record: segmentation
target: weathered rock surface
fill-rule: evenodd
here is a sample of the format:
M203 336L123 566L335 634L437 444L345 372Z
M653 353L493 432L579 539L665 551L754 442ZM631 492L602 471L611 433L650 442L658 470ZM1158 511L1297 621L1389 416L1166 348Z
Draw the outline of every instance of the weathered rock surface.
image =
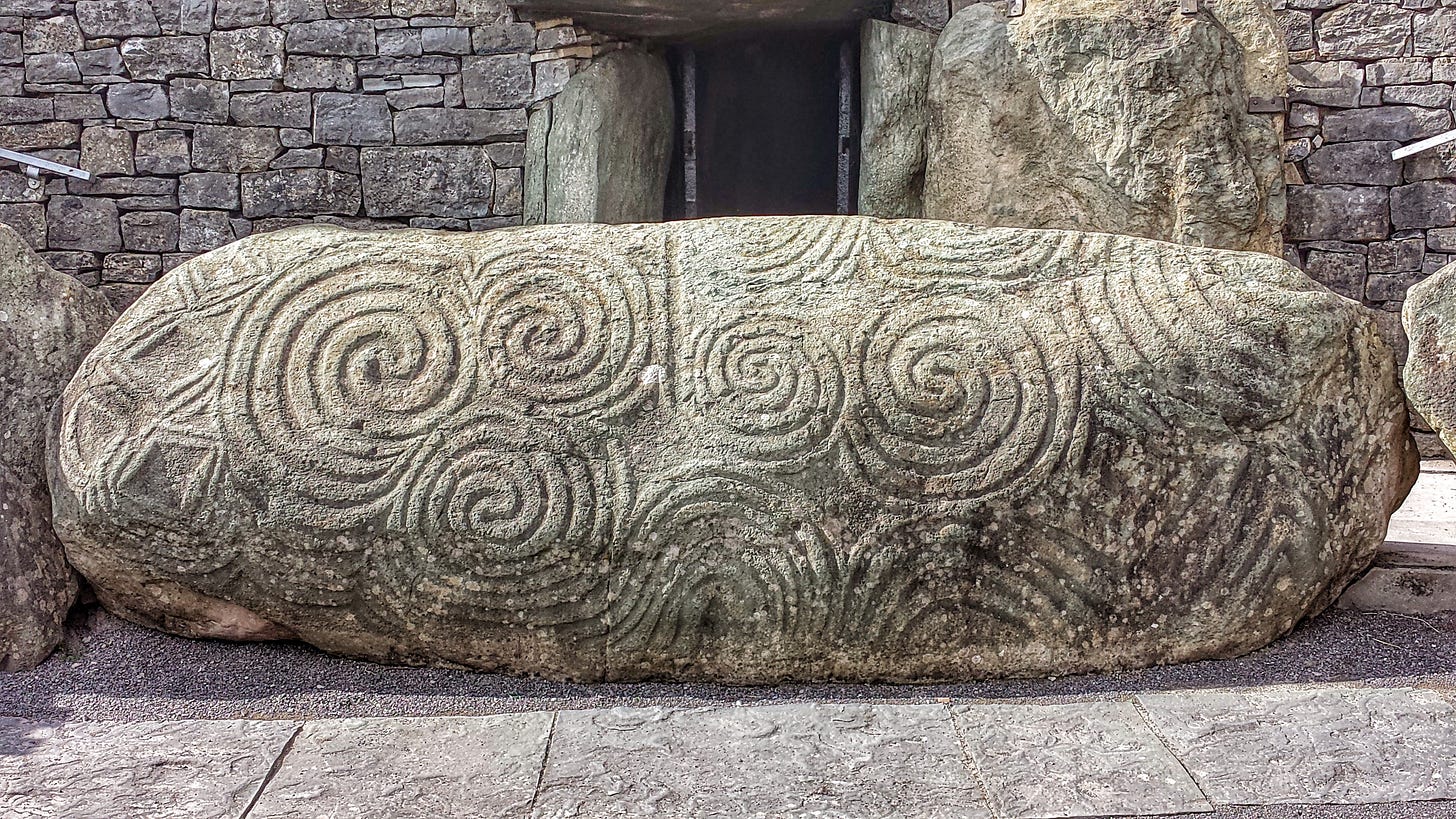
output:
M1403 378L1405 392L1414 408L1435 430L1448 451L1456 452L1456 265L1448 265L1429 278L1411 287L1407 292L1401 318L1409 343Z
M75 564L114 612L180 633L262 638L289 633L334 652L392 662L444 663L575 678L917 679L1070 673L1237 654L1265 644L1326 603L1369 562L1417 468L1392 356L1369 315L1271 256L1191 248L1127 237L829 217L527 228L467 235L304 228L255 236L185 264L149 290L114 328L65 393L52 474L58 529Z
M859 214L891 218L918 217L923 213L922 191L926 164L925 146L928 118L927 92L935 35L912 28L871 19L861 27L861 167L859 185Z
M0 575L4 580L4 593L0 595L0 670L11 671L33 668L59 644L64 619L77 591L74 578L51 526L51 503L45 475L46 441L49 415L62 390L88 351L97 343L115 316L104 296L51 269L15 232L0 224Z
M1256 2L1230 5L1230 26L1207 12L1184 16L1174 0L1072 0L1028 4L1025 15L1009 19L989 4L971 5L956 14L938 40L930 76L930 117L924 215L990 225L1092 230L1136 235L1194 245L1280 252L1284 209L1279 134L1273 118L1247 113L1249 96L1270 95L1275 67L1285 60L1275 23ZM1277 53L1271 57L1252 50L1261 42Z
M508 0L509 5L520 11L543 16L565 16L596 30L642 37L685 37L747 27L784 26L817 26L856 22L870 17L885 4L876 0L717 0L713 2L684 2L680 0Z
M527 182L525 209L529 223L626 223L662 220L673 137L673 92L667 64L662 57L641 52L621 51L608 55L572 78L554 101L531 115L535 124L528 135L528 150L536 159L531 170L534 179Z

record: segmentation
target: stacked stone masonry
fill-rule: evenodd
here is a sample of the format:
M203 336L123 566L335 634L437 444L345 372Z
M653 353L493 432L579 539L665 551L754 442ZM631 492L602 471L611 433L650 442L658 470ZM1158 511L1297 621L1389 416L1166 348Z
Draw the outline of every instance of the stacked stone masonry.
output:
M527 108L560 90L575 71L614 44L561 20L523 22L500 0L10 0L0 5L0 146L83 168L95 175L89 182L47 176L43 186L31 185L12 165L0 172L0 222L12 225L53 266L105 291L118 306L125 306L161 274L193 256L254 233L313 221L378 229L411 226L475 231L520 223Z

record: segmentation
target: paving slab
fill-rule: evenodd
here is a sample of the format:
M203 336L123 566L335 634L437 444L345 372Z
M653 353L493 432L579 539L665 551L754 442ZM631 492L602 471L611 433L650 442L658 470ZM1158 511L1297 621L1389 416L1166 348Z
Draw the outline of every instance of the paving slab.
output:
M1376 556L1375 565L1343 594L1339 601L1341 607L1364 611L1386 611L1419 616L1456 611L1456 475L1450 462L1423 461L1420 476L1408 497L1390 521L1385 542Z
M325 720L306 724L250 814L248 819L297 819L301 817L390 817L394 819L444 819L456 817L529 817L554 715L539 712L487 717Z
M562 713L558 717L534 815L543 819L640 816L671 817L711 816L837 819L912 817L927 819L987 819L992 816L966 764L947 708L940 706L812 705L691 709L641 708Z
M1456 798L1456 710L1436 692L1416 689L1308 688L1281 687L1261 689L1143 694L1137 697L1151 724L1213 803L1222 805L1297 804L1359 804Z
M978 705L957 707L952 711L998 816L1007 819L1056 819L1063 817L1139 816L1209 811L1213 808L1179 762L1160 741L1131 702L1090 702L1060 705Z
M297 722L237 721L45 723L0 717L0 815L12 819L236 819L257 793L271 766L299 727Z

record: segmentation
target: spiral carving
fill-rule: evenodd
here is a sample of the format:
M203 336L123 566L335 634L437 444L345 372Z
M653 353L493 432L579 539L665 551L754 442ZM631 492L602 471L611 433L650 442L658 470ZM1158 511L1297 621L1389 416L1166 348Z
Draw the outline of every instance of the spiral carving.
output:
M266 488L279 510L320 528L339 529L364 523L399 504L398 482L432 431L463 418L477 393L478 343L468 286L448 264L413 257L361 258L341 254L296 266L246 304L231 329L224 389L243 400L223 401L222 423L234 469L245 482Z
M711 248L699 248L695 258L698 264L712 263L732 279L760 284L787 285L809 280L822 281L843 278L855 270L862 244L862 223L858 220L828 220L809 217L784 217L775 219L743 220L721 220L716 225L720 235Z
M630 408L642 385L639 378L655 354L652 330L659 310L642 270L628 258L594 253L577 245L541 244L529 251L507 253L485 260L483 267L487 289L482 299L482 325L491 391L501 399L545 406L558 415L617 414Z
M859 358L867 411L852 440L870 482L897 498L983 499L1041 481L1056 468L1074 441L1086 435L1080 419L1080 380L1076 361L1056 357L1071 354L1053 346L1054 331L1047 327L1029 328L1010 318L1000 318L982 305L945 300L893 311L873 322L866 334Z
M730 431L732 444L746 456L773 466L802 467L806 461L822 453L834 436L844 403L844 379L840 362L824 339L800 320L778 316L747 316L699 334L695 340L694 381L697 402L716 429Z

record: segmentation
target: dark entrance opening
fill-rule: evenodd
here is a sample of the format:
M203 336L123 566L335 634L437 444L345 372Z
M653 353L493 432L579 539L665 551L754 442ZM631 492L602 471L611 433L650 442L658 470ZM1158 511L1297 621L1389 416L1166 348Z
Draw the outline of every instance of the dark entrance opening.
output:
M680 47L674 51L682 125L669 193L668 218L851 213L857 197L858 83L857 37L843 29L732 34Z

